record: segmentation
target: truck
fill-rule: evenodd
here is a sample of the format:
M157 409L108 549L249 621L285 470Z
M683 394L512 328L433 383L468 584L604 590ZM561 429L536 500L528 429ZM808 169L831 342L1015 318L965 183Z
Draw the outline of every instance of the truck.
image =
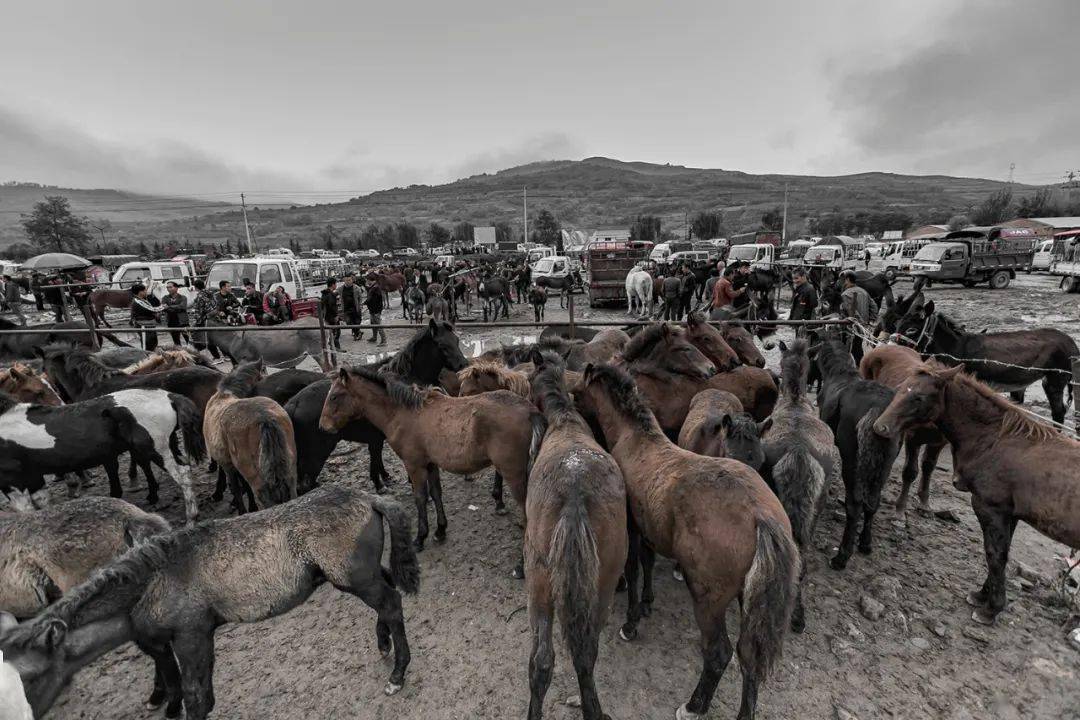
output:
M749 263L752 268L771 268L776 261L776 245L768 243L733 244L728 253L727 260L728 264L736 261Z
M228 280L232 285L232 292L241 298L243 294L243 280L248 279L253 281L257 290L264 294L281 285L292 300L295 318L317 315L318 299L306 297L308 290L295 260L286 256L276 255L224 260L216 262L211 269L206 280L206 287L213 289L218 288L222 280Z
M808 268L830 268L837 271L861 269L865 266L865 244L863 240L841 235L825 237L815 245L807 249L803 257L803 265Z
M589 245L586 251L586 268L588 279L588 305L593 307L612 302L625 302L626 292L625 285L628 274L636 265L643 265L649 260L650 244L630 241L598 241Z
M929 243L942 239L945 235L940 236L924 236L893 241L888 244L881 257L872 257L868 269L875 272L883 272L890 282L898 276L909 273L911 269L911 262L919 250Z
M933 282L957 283L969 288L986 281L992 289L1005 289L1018 271L1030 268L1034 252L1033 245L1034 234L1028 229L995 228L972 228L948 233L943 240L929 243L919 250L912 261L910 275L925 278L929 284Z
M194 299L196 293L192 285L196 275L194 265L191 261L146 261L140 260L121 264L112 277L113 287L127 289L137 283L145 285L150 293L160 300L167 292L166 283L175 282L179 287L179 292L190 300Z
M1051 274L1062 278L1060 285L1067 293L1080 292L1080 228L1056 233L1053 238L1052 257L1049 268Z
M693 249L692 243L687 241L673 241L660 243L654 246L649 254L648 259L659 265L666 265L671 255L677 252L689 251Z

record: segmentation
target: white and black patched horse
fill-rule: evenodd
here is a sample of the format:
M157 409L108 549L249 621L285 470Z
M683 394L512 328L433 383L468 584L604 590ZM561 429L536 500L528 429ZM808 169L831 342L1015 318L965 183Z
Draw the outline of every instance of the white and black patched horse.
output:
M64 474L104 466L110 482L110 492L115 497L123 496L118 471L118 456L129 451L134 462L147 469L152 463L164 469L178 484L184 497L186 517L189 523L194 521L198 510L191 477L186 464L202 461L204 447L200 432L202 421L200 412L188 398L159 389L129 389L62 406L48 406L16 402L11 396L0 392L0 491L7 495L15 508L24 510L47 505L48 497L43 476ZM148 504L156 505L158 486L152 475L148 475ZM182 436L184 451L180 448L178 436Z

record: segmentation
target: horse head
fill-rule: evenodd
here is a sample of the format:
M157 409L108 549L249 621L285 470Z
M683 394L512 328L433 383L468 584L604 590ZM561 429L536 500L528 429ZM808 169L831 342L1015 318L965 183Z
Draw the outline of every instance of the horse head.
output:
M623 351L623 356L626 361L640 371L655 371L697 378L706 379L716 374L716 367L687 337L683 331L666 323L662 323L648 328L632 338Z
M887 437L895 437L911 428L931 425L936 422L943 412L945 403L944 391L947 385L954 380L963 369L963 366L945 368L936 364L924 364L916 369L912 375L900 383L891 402L874 423L873 428L877 434Z
M690 313L687 317L686 331L688 340L698 349L721 371L730 370L741 363L738 355L727 342L719 331L707 322L700 313Z
M7 370L0 370L0 390L7 393L22 402L54 406L62 405L63 401L59 395L42 375L38 375L32 368L21 363L17 363Z
M0 652L3 656L5 665L10 665L18 673L26 700L32 709L34 717L42 717L69 683L73 673L67 670L69 650L65 641L68 635L67 625L61 619L45 615L20 623L9 613L0 610Z

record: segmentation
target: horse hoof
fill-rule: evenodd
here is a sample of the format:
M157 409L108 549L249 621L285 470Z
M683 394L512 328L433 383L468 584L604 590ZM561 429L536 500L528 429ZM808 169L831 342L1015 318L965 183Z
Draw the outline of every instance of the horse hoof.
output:
M380 495L385 495L389 494L389 489L384 486L376 489L376 493Z
M848 558L838 555L833 557L830 561L830 567L835 570L840 571L845 569L848 561Z
M396 695L402 688L404 685L392 682L388 682L384 688L384 694L388 696Z
M520 580L524 579L525 574L522 566L517 564L512 570L511 574L514 579Z
M446 540L446 531L437 531L434 535L434 541L439 544L443 544Z
M171 720L182 717L183 711L182 701L176 700L175 705L171 703L166 707L165 716Z
M500 515L505 515L507 514L507 510L505 506L496 506L495 510L495 514Z
M800 634L804 632L806 624L804 618L792 618L790 626L791 631L797 634Z
M696 720L705 717L703 714L694 713L688 710L687 705L685 704L677 709L675 716L677 720Z
M636 639L638 635L637 628L629 629L625 626L619 629L619 638L627 642L630 642Z
M872 546L868 545L858 545L858 552L861 554L868 555L872 554Z
M996 615L997 614L983 608L977 608L972 612L971 619L975 622L985 626L991 626L995 625Z
M965 599L968 605L977 608L983 607L987 602L980 592L976 591L968 594Z

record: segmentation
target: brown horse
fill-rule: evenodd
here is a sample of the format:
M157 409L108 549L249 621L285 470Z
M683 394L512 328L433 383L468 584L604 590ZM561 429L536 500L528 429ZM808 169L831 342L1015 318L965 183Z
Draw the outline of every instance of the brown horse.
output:
M403 318L407 318L405 295L405 291L408 286L405 276L401 272L395 271L390 272L373 270L366 275L366 279L375 281L386 297L389 303L389 294L395 292L399 292L401 296L401 303L403 314Z
M1032 419L1022 409L997 394L993 389L962 372L962 366L947 368L933 361L922 366L901 383L892 401L873 426L877 433L894 436L921 425L935 424L951 445L957 488L971 493L971 504L983 532L988 574L982 587L968 596L968 602L974 606L973 620L990 625L1006 605L1005 571L1016 522L1022 520L1049 537L1072 548L1080 550L1080 482L1074 470L1080 462L1080 442L1057 433L1052 427Z
M507 390L521 397L526 398L530 396L529 378L525 373L509 369L499 363L491 362L479 362L469 366L458 372L459 390L455 394L462 397L476 395L480 393L498 390Z
M155 352L142 360L123 369L123 372L129 375L145 375L175 369L198 366L211 367L203 358L185 349L166 350L158 348Z
M754 341L753 335L740 324L732 322L721 322L718 327L723 338L734 351L743 364L765 369L766 360Z
M58 406L63 404L62 400L44 376L39 374L32 368L21 363L16 363L9 368L0 369L0 392L6 393L22 403Z
M801 562L783 506L757 473L735 460L701 456L679 448L666 438L645 400L628 374L612 366L588 367L575 396L584 415L597 422L625 480L631 513L629 558L627 564L628 618L619 635L628 640L635 638L640 617L649 611L652 599L651 580L654 552L674 559L682 566L700 632L704 666L690 701L678 709L677 719L704 718L733 650L726 628L726 612L732 601L739 599L742 612L737 649L744 683L739 718L753 718L759 684L778 660L792 612ZM639 562L644 570L644 593L639 601L637 578Z
M679 447L698 454L714 457L729 457L744 463L756 471L760 469L764 460L759 427L748 414L743 412L742 406L737 397L725 391L706 388L694 396L679 435L678 442Z
M722 333L706 321L701 313L694 312L687 316L686 330L688 339L722 372L730 370L741 363L739 356L725 339Z
M582 346L574 359L581 365L570 369L582 370L587 364L598 364L611 362L613 358L625 348L631 339L627 333L618 328L605 328L598 333L590 340Z
M902 473L902 487L895 504L896 511L902 513L906 510L910 489L916 475L921 475L918 493L918 509L930 512L930 482L939 457L947 442L938 430L932 427L915 427L904 434L905 461ZM863 378L876 381L896 391L902 382L923 364L921 356L910 347L892 344L882 344L866 352L859 366L859 372ZM921 464L919 460L919 448L923 448Z
M125 309L130 308L132 303L132 292L127 289L116 289L100 288L92 291L89 295L89 305L95 322L111 327L106 318L106 308Z
M234 504L239 514L244 512L242 496L246 492L250 511L265 509L296 497L296 449L293 426L290 417L278 403L267 397L252 397L255 386L265 375L262 361L242 363L220 381L218 392L208 401L204 415L203 432L209 454L218 464L219 479L226 476L232 488ZM239 483L241 478L246 482L246 488Z
M582 714L586 720L604 720L593 677L600 638L627 555L626 496L622 476L614 460L597 443L588 425L576 410L564 386L562 358L549 365L541 358L541 365L532 380L533 395L547 422L547 430L529 475L526 515L529 519L525 535L524 552L532 646L529 665L531 695L528 716L530 720L539 720L554 665L552 634L554 616L558 616L578 680Z
M505 478L517 503L524 508L530 451L543 437L544 418L528 400L503 390L467 397L451 397L438 390L423 390L362 367L340 369L325 400L319 426L324 432L336 432L352 419L365 418L381 431L405 465L412 487L418 515L416 547L421 550L428 534L427 508L429 492L434 504L437 517L436 542L446 539L447 522L442 499L441 470L468 475L493 465L498 475Z

